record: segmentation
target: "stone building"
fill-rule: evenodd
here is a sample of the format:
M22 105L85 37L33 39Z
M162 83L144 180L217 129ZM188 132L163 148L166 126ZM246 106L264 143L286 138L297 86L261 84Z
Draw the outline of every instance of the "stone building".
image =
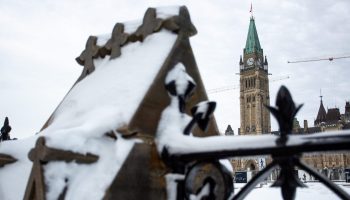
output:
M299 129L298 133L307 134L318 132L323 132L350 129L350 124L348 116L350 112L350 106L349 102L345 102L345 110L344 114L341 114L339 108L328 108L326 112L323 103L321 95L320 105L316 119L314 122L314 127L308 127L306 122L303 129ZM325 152L321 153L305 154L302 159L309 165L322 172L330 178L333 179L340 179L345 178L336 174L342 174L346 168L350 168L350 154L346 152L330 153ZM339 172L341 173L334 173L334 171Z
M241 120L240 125L240 135L262 134L271 132L270 117L269 111L263 105L270 105L268 71L268 64L266 55L264 59L263 50L260 44L255 24L255 19L251 16L245 48L243 50L243 60L242 55L239 62L240 68L240 116Z
M316 134L322 132L343 130L346 129L350 129L350 125L349 121L347 117L350 112L350 105L347 101L345 105L345 110L344 114L341 114L339 108L329 108L325 109L323 103L322 97L321 95L320 105L317 114L313 127L308 127L308 121L304 119L304 127L300 127L298 120L295 117L293 127L293 134ZM330 178L335 180L344 179L345 177L344 171L346 168L350 168L350 154L346 152L334 152L330 153L326 152L318 152L314 153L304 154L302 158L305 163L319 171ZM279 134L279 131L273 131L272 134Z
M321 98L319 110L315 121L314 122L314 126L316 127L320 127L322 131L342 130L345 123L345 118L341 116L345 116L345 114L341 115L339 109L340 108L331 108L327 109L327 113L323 105L322 96L321 97ZM349 102L346 102L346 106L345 107L348 105L349 107Z
M246 45L239 62L240 68L240 122L239 135L257 135L266 133L273 134L279 134L279 130L271 132L270 117L270 113L263 105L270 105L269 93L268 64L266 57L263 56L263 50L260 44L255 24L255 19L251 16ZM350 103L346 102L344 114L341 114L339 108L329 108L325 109L321 96L320 106L313 127L309 127L307 120L304 120L303 128L295 117L293 124L293 134L308 134L328 131L332 131L346 129L350 129ZM328 153L324 152L322 153L305 154L302 159L309 165L322 172L329 177L335 179L342 179L339 174L343 173L345 168L350 168L350 153ZM270 157L250 157L248 158L237 158L231 160L235 171L256 171L261 168L260 163L262 159L265 164L271 162ZM335 176L333 171L342 172Z
M240 122L239 135L257 135L269 133L271 132L270 114L264 105L270 105L268 70L268 62L266 56L264 56L262 47L261 47L255 23L255 17L251 16L245 48L243 50L243 59L241 55L239 63L240 69ZM255 171L259 169L261 159L263 159L265 164L265 158L259 157L253 157L249 158L232 159L231 161L234 167L235 171Z

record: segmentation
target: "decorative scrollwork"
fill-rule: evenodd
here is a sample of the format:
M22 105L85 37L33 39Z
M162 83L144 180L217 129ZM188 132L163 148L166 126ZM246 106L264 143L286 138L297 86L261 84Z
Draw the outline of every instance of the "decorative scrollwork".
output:
M185 68L182 63L178 63L168 74L165 81L165 87L171 96L177 97L179 102L179 111L182 113L186 112L185 111L185 103L187 99L191 96L196 86L196 84L192 78L187 74Z
M207 128L209 123L210 117L214 111L216 107L216 102L208 101L204 101L199 103L191 109L191 112L193 117L191 121L189 123L184 130L184 135L189 135L195 123L197 123L198 126L201 130L206 131Z
M186 175L185 182L185 195L187 199L207 199L226 200L230 196L234 189L233 184L231 173L223 166L217 161L213 161L211 162L202 162L196 163L192 166L190 168Z

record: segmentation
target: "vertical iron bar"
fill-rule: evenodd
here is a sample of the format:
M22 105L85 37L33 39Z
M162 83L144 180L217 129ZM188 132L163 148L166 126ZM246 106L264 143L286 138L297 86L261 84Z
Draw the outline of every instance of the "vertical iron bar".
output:
M259 183L263 180L268 177L268 176L276 167L278 165L276 161L274 161L268 165L263 169L260 171L236 194L238 195L234 195L232 199L230 200L240 200L244 199L249 192Z

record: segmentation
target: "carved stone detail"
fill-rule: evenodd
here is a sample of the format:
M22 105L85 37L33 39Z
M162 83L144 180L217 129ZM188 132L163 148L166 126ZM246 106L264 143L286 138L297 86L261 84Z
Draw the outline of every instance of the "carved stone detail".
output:
M119 57L121 54L121 46L126 43L128 38L128 34L124 33L124 25L120 23L118 23L114 26L111 38L108 40L104 47L101 48L100 52L102 57L104 57L106 55L110 55L110 59L113 59Z
M83 51L80 56L76 58L77 63L84 66L83 72L78 80L79 81L85 77L86 76L92 73L95 69L94 62L93 64L93 59L97 58L99 55L99 48L96 43L97 43L97 37L93 36L90 36L87 41L86 43L86 47Z
M186 7L184 6L183 5L180 9L179 16L174 16L170 18L165 20L163 23L163 27L167 29L177 33L181 33L189 37L194 35L198 32L197 31L194 25L192 24L189 13Z
M161 19L157 18L156 17L156 9L154 8L148 8L144 16L142 25L138 28L134 34L140 41L142 41L149 35L160 30L161 29L162 21Z

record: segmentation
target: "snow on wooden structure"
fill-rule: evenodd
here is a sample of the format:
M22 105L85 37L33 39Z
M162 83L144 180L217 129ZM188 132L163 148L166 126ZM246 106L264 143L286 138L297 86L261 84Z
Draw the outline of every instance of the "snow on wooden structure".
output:
M0 169L0 199L163 199L167 198L165 175L170 169L162 162L156 147L155 138L162 111L170 104L170 99L164 85L166 75L174 66L181 64L197 85L192 95L186 99L186 113L190 114L190 109L198 103L208 99L195 60L189 40L196 32L186 7L148 8L141 22L117 23L110 35L90 36L87 41L85 49L76 60L83 68L82 74L47 121L38 135L25 140L7 142L0 145L0 164L6 165ZM191 134L200 137L218 135L218 129L214 118L210 118L207 132L197 128ZM8 184L2 177L8 177L14 183ZM22 174L21 178L15 175Z

